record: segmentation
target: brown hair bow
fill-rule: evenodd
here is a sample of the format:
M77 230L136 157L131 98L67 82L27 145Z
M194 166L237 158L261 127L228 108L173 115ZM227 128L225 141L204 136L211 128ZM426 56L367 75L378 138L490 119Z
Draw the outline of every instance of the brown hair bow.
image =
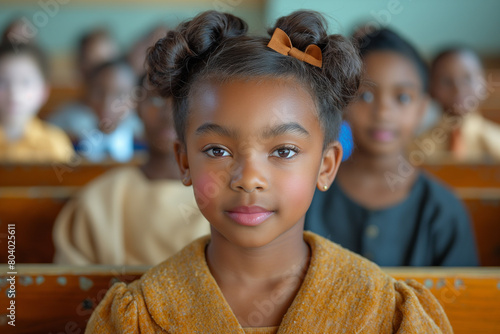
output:
M276 28L267 46L277 52L284 55L288 55L317 67L322 68L322 52L320 48L316 45L312 44L308 46L304 52L292 46L291 41L289 37L284 31L279 28Z

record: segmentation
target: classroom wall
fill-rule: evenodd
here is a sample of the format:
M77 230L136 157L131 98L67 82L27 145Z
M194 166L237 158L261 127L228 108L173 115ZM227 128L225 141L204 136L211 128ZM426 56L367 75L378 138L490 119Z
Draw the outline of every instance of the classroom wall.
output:
M280 16L302 8L318 10L328 15L332 32L351 33L354 27L364 22L369 22L373 25L389 25L414 42L428 58L444 45L459 43L468 45L474 48L484 57L492 59L500 59L500 0L297 0L141 0L45 0L0 0L0 27L4 26L16 16L22 16L31 23L36 30L37 37L42 47L49 51L53 62L53 78L56 84L67 84L72 82L73 74L71 72L74 47L81 33L96 25L109 27L124 50L130 46L135 40L157 23L163 22L173 27L181 21L191 17L204 10L213 9L227 11L242 17L249 23L251 32L261 33Z
M15 17L21 16L28 20L37 30L37 37L42 46L54 53L64 52L74 46L78 37L83 32L94 26L107 26L112 30L123 47L128 47L136 39L157 23L162 22L173 27L183 20L194 16L201 11L213 9L226 11L234 13L244 18L252 28L261 26L263 19L261 1L225 0L187 0L183 1L175 0L144 0L140 1L122 0L91 1L75 0L22 0L12 1L1 0L0 5L0 28L4 26Z
M354 27L366 22L370 22L374 25L390 26L414 42L421 50L424 55L430 56L443 46L457 43L469 45L485 57L500 57L500 1L496 0L348 0L268 0L266 8L266 22L271 23L277 18L294 10L305 8L316 10L328 14L332 31L350 34Z
M194 16L201 11L213 9L229 12L242 17L247 21L252 31L259 31L263 25L264 14L263 9L264 0L245 1L241 0L109 0L102 1L95 0L0 0L0 32L12 20L16 17L21 17L32 25L39 43L50 54L52 61L52 81L60 85L71 84L74 73L70 73L72 70L74 51L80 35L96 26L108 27L116 37L123 50L131 46L133 42L158 23L165 23L169 26L174 27L180 22Z

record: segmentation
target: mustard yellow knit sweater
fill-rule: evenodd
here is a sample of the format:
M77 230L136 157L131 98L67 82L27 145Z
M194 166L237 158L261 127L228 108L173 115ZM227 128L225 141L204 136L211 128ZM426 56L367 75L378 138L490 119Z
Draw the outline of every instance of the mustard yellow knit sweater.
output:
M364 333L452 333L452 329L441 306L428 290L415 281L402 282L396 281L371 262L313 233L304 232L304 240L310 245L311 251L310 265L300 289L279 327L245 329L241 327L210 272L205 259L205 249L210 237L199 238L172 257L146 272L140 279L128 285L117 283L110 289L89 320L86 333L232 333L238 334L259 333Z

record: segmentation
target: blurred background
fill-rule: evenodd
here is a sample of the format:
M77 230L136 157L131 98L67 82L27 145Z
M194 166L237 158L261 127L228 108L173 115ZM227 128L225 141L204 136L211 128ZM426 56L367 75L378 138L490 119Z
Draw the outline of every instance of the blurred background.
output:
M2 0L0 6L0 26L4 27L13 20L20 17L30 23L41 46L50 54L52 62L52 78L53 85L75 84L72 62L78 39L83 33L95 27L105 27L109 29L123 50L130 48L135 41L155 26L161 23L171 27L203 10L215 9L233 13L245 19L249 24L251 30L260 34L278 17L297 9L306 8L321 11L329 17L331 31L349 34L360 24L368 23L374 26L389 26L416 44L425 57L430 57L444 46L460 43L470 46L482 56L487 68L496 65L500 56L500 21L497 16L500 11L500 1L494 0L471 1L467 0L393 0L307 0L150 0L135 1L131 0L108 0L104 1L90 0Z

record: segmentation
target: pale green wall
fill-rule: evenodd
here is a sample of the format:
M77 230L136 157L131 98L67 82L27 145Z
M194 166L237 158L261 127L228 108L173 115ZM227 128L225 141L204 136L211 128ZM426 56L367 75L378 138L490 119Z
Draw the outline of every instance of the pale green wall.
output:
M500 56L500 0L495 0L270 0L268 3L266 20L269 25L278 17L299 9L313 9L329 15L331 24L331 32L351 33L353 27L363 22L372 21L389 22L389 26L393 28L408 38L421 49L423 54L429 56L445 45L460 43L471 46L484 56ZM384 11L389 14L388 8L393 1L398 5L393 12L400 12L396 14L385 15L383 19L378 19L372 14Z
M331 32L338 31L349 34L353 26L364 21L377 21L373 13L388 10L388 5L393 1L399 2L400 14L391 14L389 21L390 25L415 43L425 55L430 55L443 45L459 42L470 45L486 56L500 56L500 0L269 0L264 16L256 5L252 10L250 5L236 5L233 9L230 4L238 4L240 0L216 0L203 6L194 6L186 1L186 6L180 5L178 0L174 6L166 0L157 4L115 5L104 6L93 3L86 5L74 4L61 5L57 13L49 19L47 24L39 29L38 37L41 44L52 53L63 53L71 50L81 32L95 25L108 25L114 33L123 47L129 46L136 38L158 22L165 22L173 26L180 21L193 16L199 11L217 8L218 4L225 4L234 14L242 16L249 23L252 30L262 32L265 28L264 22L270 24L278 17L297 9L306 8L317 10L329 15L331 19ZM16 15L23 15L33 22L33 15L45 12L35 1L33 6L13 5L0 4L0 28Z
M184 6L180 5L178 0L175 5L171 5L168 0L155 4L149 3L142 6L139 2L135 5L99 5L95 3L86 5L74 5L70 2L66 5L61 5L56 14L51 17L38 5L29 6L0 4L0 31L13 18L19 16L26 17L30 22L39 27L39 33L37 37L41 45L52 54L69 52L76 44L77 40L81 33L96 25L109 27L118 40L121 46L125 48L131 45L136 38L143 34L160 21L166 23L173 27L179 22L191 17L204 10L226 8L235 14L244 18L249 24L253 28L262 26L263 16L259 8L254 9L244 6L230 7L230 1L214 1L211 5L193 6L188 3ZM44 18L48 17L47 23L42 26L43 21L36 21Z

